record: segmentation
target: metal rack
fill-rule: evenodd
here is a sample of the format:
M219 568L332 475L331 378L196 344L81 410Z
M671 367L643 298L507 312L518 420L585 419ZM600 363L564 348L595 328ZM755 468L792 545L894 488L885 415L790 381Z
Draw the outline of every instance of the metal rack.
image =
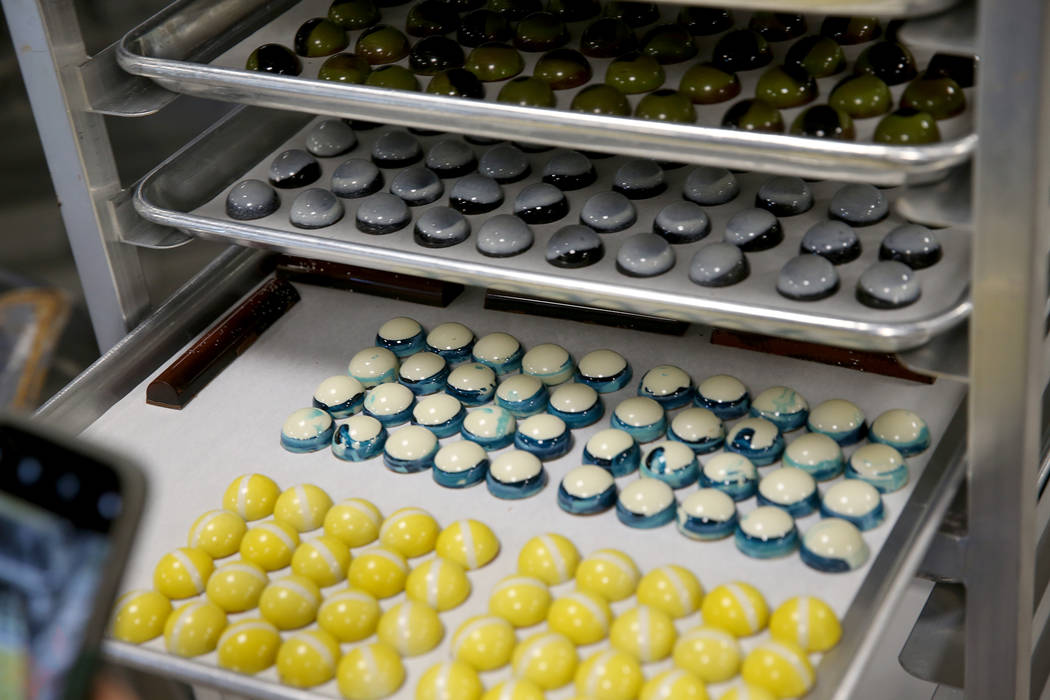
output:
M902 357L928 373L967 377L970 385L964 454L955 458L956 473L966 475L965 495L950 527L934 531L949 499L938 499L924 512L925 525L906 541L899 576L879 582L887 594L868 622L877 632L892 611L894 596L928 554L923 569L932 576L965 584L965 608L946 625L919 624L913 636L935 631L915 646L935 653L949 636L964 640L966 698L1050 698L1050 498L1038 487L1047 468L1045 390L1050 372L1048 280L1050 155L1050 61L1045 48L1050 10L1043 2L1017 0L983 1L973 10L963 6L917 24L913 31L942 39L957 51L976 49L982 73L976 89L977 133L938 167L961 163L972 152L972 197L962 197L970 182L964 169L945 184L909 193L907 205L936 211L948 223L973 221L972 314L968 327L957 327ZM152 315L135 247L174 248L189 240L184 234L137 218L131 203L135 183L120 183L101 115L142 116L164 108L175 96L144 77L127 76L117 65L118 54L128 63L129 45L123 41L94 56L86 56L70 0L3 0L86 294L101 347L111 349L98 364L52 400L39 414L78 430L86 426L216 316L262 275L265 256L236 250L225 254ZM771 153L778 155L763 168L803 174L821 166L853 178L905 183L910 166L896 154L794 143L789 137L753 136L725 139L723 134L700 134L687 159L744 167ZM541 139L565 145L590 133L597 148L616 150L627 135L641 139L642 149L672 149L685 134L664 124L626 131L616 126L552 111L542 119ZM735 7L906 15L945 9L945 2L824 0L820 3L737 0ZM445 111L452 103L427 96L392 97L382 91L357 88L354 115L412 123L406 113L421 103ZM520 125L537 114L490 105L479 113L446 112L446 117L465 118L461 131L479 127L486 116L500 116L482 132L518 137ZM817 689L822 697L849 697L877 635L869 635L853 659L842 659L839 687ZM225 99L273 104L272 86L261 83L249 85L261 98L227 91ZM231 3L197 0L198 8L227 8ZM930 681L958 682L933 670ZM591 128L615 126L597 138ZM976 16L976 41L966 38Z

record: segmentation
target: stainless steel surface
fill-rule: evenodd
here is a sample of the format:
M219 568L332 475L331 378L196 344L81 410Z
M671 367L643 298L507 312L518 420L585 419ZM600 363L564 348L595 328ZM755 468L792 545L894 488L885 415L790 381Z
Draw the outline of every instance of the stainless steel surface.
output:
M56 192L61 203L61 212L85 293L85 297L100 349L110 348L145 315L149 299L136 248L121 243L117 223L105 205L121 188L102 115L89 112L89 101L79 81L77 67L87 60L73 5L65 0L3 0L3 6L36 120Z
M907 22L901 29L899 35L901 41L935 51L958 55L977 56L977 0L964 0L960 5L945 12ZM987 72L982 70L982 76L988 76Z
M1043 315L1047 297L1048 201L1050 154L1050 81L1047 36L1050 8L1045 2L985 1L978 6L979 48L983 78L978 85L977 117L982 137L974 160L974 193L975 249L973 273L974 312L970 327L969 528L974 535L967 555L966 648L966 692L974 698L1029 698L1031 689L1035 556L1035 488L1040 455L1042 384L1033 379L1042 376L1045 338Z
M965 637L963 633L965 614L966 593L962 586L951 584L936 584L913 630L900 654L900 662L908 672L920 678L955 688L963 688L966 654Z
M968 352L969 326L965 322L933 337L928 343L916 348L899 352L897 357L905 366L914 371L936 377L941 377L961 381L967 381L969 377L969 357Z
M237 247L231 247L203 269L133 331L106 352L92 366L54 396L35 413L34 417L60 426L73 433L78 433L93 422L176 351L209 326L236 301L257 284L269 270L265 253Z
M112 199L105 203L106 210L117 224L116 228L119 233L122 242L138 247L162 250L181 247L194 239L190 236L173 228L156 224L139 216L134 207L134 194L137 189L137 182L134 186L123 189Z
M303 20L326 11L327 1L305 0L288 11L285 3L267 7L259 0L224 0L213 6L218 20L196 13L197 0L182 0L134 30L123 38L117 59L128 72L153 78L170 90L221 100L425 128L694 163L721 164L735 169L793 173L820 179L848 180L890 185L938 179L950 167L967 160L977 141L967 116L941 122L945 142L919 146L892 146L867 142L844 142L716 128L729 103L700 109L702 126L622 118L463 99L247 71L242 68L251 49L270 40L287 43ZM876 120L861 120L857 124L860 139L870 138ZM743 95L752 94L756 70L742 75ZM686 64L668 67L669 84L674 84ZM312 75L323 59L304 59L305 73ZM820 80L822 90L829 90L839 78ZM592 59L598 76L607 61ZM785 119L789 124L798 110L785 110ZM569 95L557 96L563 107L568 105ZM527 68L538 55L526 55ZM848 47L854 57L861 47Z
M550 266L544 259L544 241L559 227L574 222L580 205L589 194L607 189L619 159L594 161L601 177L596 185L569 194L571 215L554 224L534 226L538 241L528 253L506 260L487 258L476 251L471 241L447 249L427 249L413 243L410 226L395 234L377 237L358 232L353 223L354 200L345 200L349 210L343 221L324 230L304 231L287 224L287 211L296 191L282 192L282 210L258 222L238 222L225 217L224 202L227 187L248 176L265 180L272 152L303 145L302 132L309 119L292 113L245 108L222 122L145 178L136 198L136 207L146 219L205 237L340 262L375 265L393 271L424 274L466 284L487 284L495 287L727 327L807 339L850 347L891 351L918 346L963 320L969 309L965 280L970 236L966 231L940 231L946 256L937 266L918 273L925 292L916 305L896 310L872 310L856 300L852 291L861 272L876 259L881 236L903 221L891 218L875 226L857 229L865 252L860 260L838 267L842 289L821 302L794 302L775 293L776 276L782 264L797 253L800 237L812 224L826 219L827 200L838 187L833 183L813 183L818 202L809 213L782 219L786 241L770 251L748 255L752 272L747 280L731 287L710 289L694 285L688 278L689 261L696 249L720 237L729 215L752 205L755 190L766 177L741 174L742 192L732 204L706 208L712 220L712 233L700 243L675 246L678 262L672 271L654 278L629 278L615 270L615 250L628 233L602 235L607 251L601 263L570 271ZM628 231L648 230L657 211L668 202L675 201L688 168L667 171L668 195L636 202L639 222ZM504 186L507 202L491 214L471 217L474 232L488 216L512 211L514 195L525 183ZM353 154L368 153L378 129L359 132L361 143ZM343 158L322 159L322 186ZM550 153L530 155L537 176Z
M117 45L113 44L85 61L79 68L79 75L92 112L113 116L134 117L152 115L179 97L146 78L130 75L119 66L116 59Z
M953 168L947 179L932 184L911 187L896 201L896 210L905 218L931 226L942 227L960 226L968 228L972 227L971 193L972 189L972 171L970 163Z
M905 592L916 573L965 474L965 451L966 409L963 405L944 434L904 511L900 517L849 611L842 621L844 630L854 630L853 634L847 636L821 660L821 681L806 698L832 698L847 700L859 693L858 684L862 677L864 668L879 646L882 634L891 620L895 604Z

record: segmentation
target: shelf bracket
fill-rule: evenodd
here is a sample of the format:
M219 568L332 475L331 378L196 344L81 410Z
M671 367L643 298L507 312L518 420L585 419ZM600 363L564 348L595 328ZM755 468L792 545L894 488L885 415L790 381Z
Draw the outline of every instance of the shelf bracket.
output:
M99 114L123 117L141 117L155 114L175 100L178 95L163 88L150 79L129 74L120 67L116 59L118 42L109 46L80 65L78 73L89 111Z

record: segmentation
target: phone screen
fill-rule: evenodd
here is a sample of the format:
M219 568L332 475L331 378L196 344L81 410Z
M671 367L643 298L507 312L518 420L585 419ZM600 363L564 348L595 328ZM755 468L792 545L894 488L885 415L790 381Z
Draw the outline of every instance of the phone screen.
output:
M86 629L95 611L96 597L111 549L111 530L123 507L119 478L112 468L39 437L7 426L0 428L0 697L33 700L56 700L82 693L82 678L74 682L82 660Z

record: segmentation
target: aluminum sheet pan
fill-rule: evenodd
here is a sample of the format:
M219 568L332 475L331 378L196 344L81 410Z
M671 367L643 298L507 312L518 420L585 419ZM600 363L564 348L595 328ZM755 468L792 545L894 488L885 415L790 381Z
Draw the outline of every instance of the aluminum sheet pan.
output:
M962 384L941 380L930 386L825 365L710 345L706 329L694 327L681 338L484 310L479 290L470 290L444 310L298 284L302 299L180 412L144 404L145 388L153 373L90 426L82 436L124 451L144 465L150 478L150 492L138 540L132 552L122 590L150 586L153 566L163 553L183 544L192 521L203 511L220 506L222 491L238 475L252 470L270 475L284 487L304 482L317 483L337 500L352 496L370 499L386 514L407 504L426 508L444 525L467 514L489 524L503 543L495 562L470 574L474 592L464 605L441 615L447 632L437 650L405 661L409 677L397 697L409 699L423 670L448 657L450 635L465 618L485 612L489 590L498 579L515 572L518 549L533 535L554 531L570 536L582 554L604 547L622 548L645 570L667 563L680 563L696 573L707 590L725 581L744 580L758 587L772 608L795 594L819 595L844 619L844 637L837 649L820 661L814 697L852 697L836 683L864 658L856 645L875 628L898 562L916 545L909 537L924 523L936 527L937 515L930 501L954 493L944 450L962 437L948 428L966 391ZM863 535L872 552L867 565L847 574L822 574L803 565L797 554L778 560L752 560L739 553L731 540L701 543L683 538L672 525L649 531L626 528L611 512L589 517L571 516L557 508L555 495L560 477L579 462L581 448L592 433L608 425L608 414L618 401L634 394L638 377L658 362L677 364L698 381L716 372L736 375L755 393L772 384L789 384L814 404L837 396L853 400L871 420L887 408L909 407L928 421L935 447L908 461L912 477L903 490L884 496L887 521ZM344 372L349 356L369 344L383 321L402 314L418 319L427 329L449 319L466 323L478 335L500 330L512 333L528 348L542 342L560 343L576 357L603 346L618 350L633 364L636 380L619 392L605 396L606 416L594 426L576 431L571 454L546 464L551 483L537 495L519 502L493 498L483 486L456 491L437 486L428 472L404 476L386 470L378 459L363 463L343 463L326 451L302 455L287 454L277 443L281 424L292 410L308 404L315 385L324 377ZM159 640L139 647L110 641L105 650L112 659L253 698L339 697L334 682L306 692L278 684L274 670L247 677L217 667L214 653L188 660L169 656ZM508 675L504 669L482 674L487 687ZM676 621L683 632L699 623L699 613ZM803 533L820 518L813 514L797 522ZM570 687L548 694L551 700L573 697ZM664 662L644 666L647 677L669 665ZM750 650L765 633L741 641ZM572 590L572 583L553 588L555 596ZM753 499L739 504L743 514L757 505ZM718 697L725 685L711 685L711 697ZM585 657L607 642L580 649ZM400 595L382 602L384 609L402 599ZM625 601L612 606L617 613L630 605ZM520 630L519 639L539 630ZM621 487L637 477L620 478Z
M776 134L763 134L718 128L729 103L698 108L698 125L648 121L567 111L574 90L559 92L557 110L495 103L500 83L487 84L488 100L470 100L311 79L325 59L303 59L303 77L289 77L242 70L251 50L268 41L290 45L297 29L307 18L326 15L329 0L279 0L267 4L259 0L222 0L217 3L182 0L127 34L122 40L117 59L131 73L150 77L172 91L240 103L481 135L697 163L719 164L739 169L769 172L794 172L802 175L891 185L939 179L949 167L968 159L976 144L971 111L940 123L943 142L919 146L894 146L870 142L877 119L859 120L857 142L838 142ZM384 10L384 20L402 28L409 4ZM741 73L742 97L752 95L760 70ZM692 62L667 67L667 86L676 86L682 73ZM591 59L596 81L602 79L609 59ZM826 95L842 76L818 80L821 95ZM699 58L709 55L714 39L701 37ZM772 44L776 61L780 60L791 42ZM528 75L540 54L523 52ZM787 127L803 108L782 110ZM848 58L853 61L864 46L844 47ZM918 63L924 65L931 53L915 49ZM581 22L570 25L574 38L582 31ZM892 88L896 100L903 90L903 85ZM676 9L669 6L663 9L670 19ZM810 18L812 26L819 26L819 18ZM640 96L629 97L633 106Z
M781 219L786 241L769 251L747 255L752 272L747 280L727 288L701 288L688 280L688 265L696 249L722 236L726 219L753 204L754 193L767 176L755 174L740 175L742 193L730 204L707 208L713 232L699 243L675 246L677 263L670 272L651 278L630 278L616 271L615 259L620 243L633 233L650 230L652 220L662 206L678 199L688 166L667 171L668 191L660 197L637 201L638 222L625 232L604 235L605 259L589 267L569 271L549 265L544 258L545 241L560 227L577 221L581 205L594 192L610 189L609 180L622 158L595 159L599 181L586 189L568 193L571 214L557 223L533 226L537 239L532 249L514 258L496 259L478 254L472 240L446 249L426 249L414 243L411 226L384 237L358 232L353 222L358 200L343 200L348 213L339 223L325 229L306 231L289 225L288 210L298 190L282 191L282 209L266 218L250 222L233 221L225 215L224 202L229 187L246 176L266 180L272 153L303 146L303 131L309 128L309 118L293 113L246 108L223 121L149 175L136 194L136 207L145 218L204 237L328 260L425 275L471 285L483 285L577 302L849 347L890 352L920 345L967 317L970 309L968 289L971 236L967 229L938 230L945 255L937 265L917 273L923 292L919 302L899 310L874 310L856 301L853 291L860 273L876 260L881 237L905 220L894 213L877 225L857 229L864 251L857 261L837 267L841 283L839 292L818 302L796 302L780 296L774 289L779 268L798 251L800 239L811 225L826 218L827 202L840 185L828 182L812 183L817 202L807 214ZM505 203L491 214L468 217L475 233L489 215L512 212L515 193L537 178L552 151L530 154L534 176L504 187ZM380 129L358 131L360 144L349 156L367 154ZM321 159L324 173L316 185L324 187L343 157ZM444 198L432 205L413 208L414 218L427 208L448 201ZM424 146L442 136L422 136ZM891 204L900 192L885 190ZM473 146L479 155L489 147Z

